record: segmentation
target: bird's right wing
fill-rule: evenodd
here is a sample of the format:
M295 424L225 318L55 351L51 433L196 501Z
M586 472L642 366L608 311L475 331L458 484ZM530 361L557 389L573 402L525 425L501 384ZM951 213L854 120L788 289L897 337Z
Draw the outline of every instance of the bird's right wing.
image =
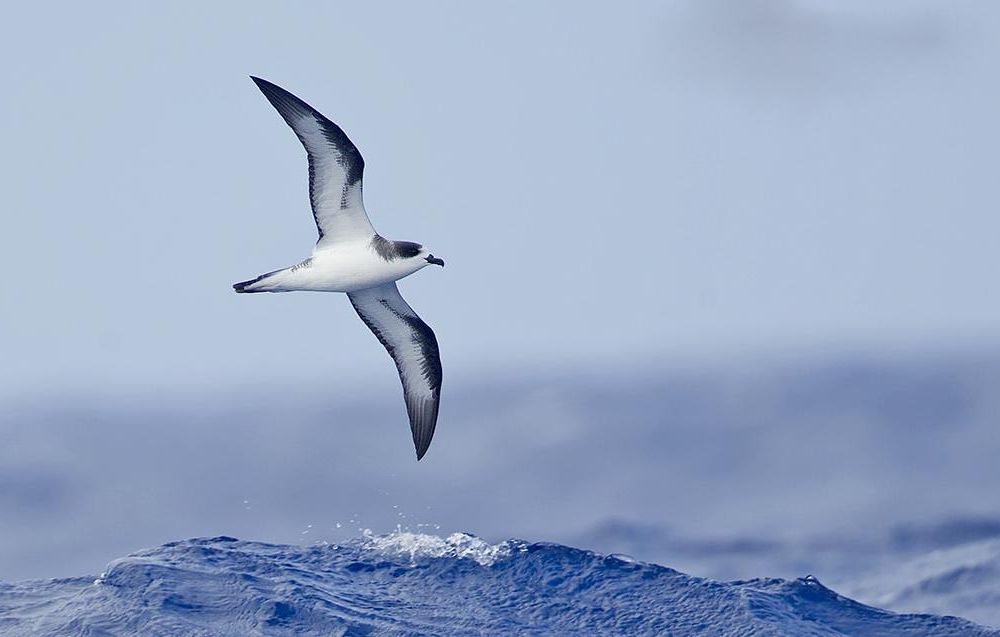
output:
M251 76L251 78L295 133L307 151L309 171L309 185L311 206L319 234L319 244L339 242L371 237L375 233L363 205L362 195L363 159L359 151L340 127L291 93L265 80Z
M426 453L434 432L438 413L442 371L437 341L433 332L401 297L396 284L392 282L384 285L349 293L348 297L360 317L387 350L395 362L403 387L406 406L418 461Z

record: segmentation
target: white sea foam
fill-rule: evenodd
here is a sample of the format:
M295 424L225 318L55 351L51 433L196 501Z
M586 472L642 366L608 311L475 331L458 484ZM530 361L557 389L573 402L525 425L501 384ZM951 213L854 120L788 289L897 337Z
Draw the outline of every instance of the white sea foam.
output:
M489 566L509 556L512 552L524 550L524 545L515 541L507 541L496 544L491 544L480 538L466 533L454 533L445 538L437 536L401 531L377 536L366 530L362 546L366 549L394 555L407 555L412 562L418 558L469 558L484 566Z

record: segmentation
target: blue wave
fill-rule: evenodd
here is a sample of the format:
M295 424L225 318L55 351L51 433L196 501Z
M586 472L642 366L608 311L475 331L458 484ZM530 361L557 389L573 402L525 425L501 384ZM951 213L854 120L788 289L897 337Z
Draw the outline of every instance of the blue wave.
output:
M342 545L291 546L242 541L227 537L181 541L142 551L113 562L102 576L0 584L0 636L125 635L171 636L322 635L567 635L590 634L655 635L871 635L1000 636L999 632L954 617L897 614L863 605L835 593L812 578L722 582L690 576L665 567L553 544L509 541L494 545L470 535L456 534L447 538L406 533L364 537Z

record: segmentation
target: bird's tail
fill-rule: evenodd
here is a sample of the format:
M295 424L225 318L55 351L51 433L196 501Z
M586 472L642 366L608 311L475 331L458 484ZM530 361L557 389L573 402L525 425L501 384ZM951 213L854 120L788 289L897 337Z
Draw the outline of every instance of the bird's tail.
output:
M240 282L233 284L233 289L238 293L251 293L260 291L262 290L258 290L248 289L247 288L260 281L262 277L258 277L251 280Z
M281 270L277 270L269 273L263 274L253 279L232 284L236 293L251 293L271 291L264 281Z

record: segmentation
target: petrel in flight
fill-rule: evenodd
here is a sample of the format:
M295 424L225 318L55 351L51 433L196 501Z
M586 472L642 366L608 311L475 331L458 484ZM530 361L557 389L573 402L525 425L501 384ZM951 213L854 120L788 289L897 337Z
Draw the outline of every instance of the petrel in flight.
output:
M362 177L364 162L360 153L341 128L291 93L265 80L250 77L295 133L307 152L311 209L320 236L310 256L296 265L264 274L233 286L237 293L305 291L345 292L360 317L394 359L402 384L417 460L424 456L432 439L438 414L442 372L437 341L433 332L400 295L395 282L431 264L443 266L444 262L418 243L384 239L371 225L362 201Z

